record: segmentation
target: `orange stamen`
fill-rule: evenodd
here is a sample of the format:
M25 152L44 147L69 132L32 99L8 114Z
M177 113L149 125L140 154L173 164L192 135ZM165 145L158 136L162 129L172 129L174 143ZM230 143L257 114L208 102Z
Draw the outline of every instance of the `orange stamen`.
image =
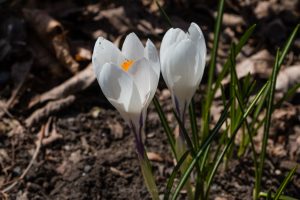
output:
M134 62L133 60L125 60L121 65L121 66L124 71L128 71Z

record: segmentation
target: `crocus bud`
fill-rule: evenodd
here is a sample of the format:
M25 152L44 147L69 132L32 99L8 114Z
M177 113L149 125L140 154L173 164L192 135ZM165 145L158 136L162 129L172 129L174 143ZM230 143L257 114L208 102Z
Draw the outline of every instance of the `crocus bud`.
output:
M178 28L172 28L167 31L163 38L160 51L161 69L163 77L168 87L171 92L174 106L179 115L182 117L194 94L196 90L199 85L202 78L205 66L206 48L205 40L202 32L198 25L192 22L190 26L187 33L182 30Z

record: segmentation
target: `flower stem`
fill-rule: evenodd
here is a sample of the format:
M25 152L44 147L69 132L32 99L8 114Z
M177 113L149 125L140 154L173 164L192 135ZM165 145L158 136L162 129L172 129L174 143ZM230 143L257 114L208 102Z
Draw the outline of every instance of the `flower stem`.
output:
M143 122L142 115L139 121L135 123L132 121L130 122L130 126L133 132L135 137L136 149L143 177L147 188L153 200L159 200L159 195L158 191L152 171L150 163L144 146L143 139L144 131L143 126Z
M140 163L141 168L145 183L147 188L150 193L153 200L159 200L159 196L157 187L155 181L150 164L150 163L147 156L146 151L145 154L143 156L139 155L138 154L138 158Z
M177 160L181 160L180 159L184 153L185 151L186 153L187 148L192 148L192 146L188 146L186 143L186 139L183 132L184 131L179 125L179 133L176 137L176 142L175 146L176 150ZM180 117L180 120L184 127L185 121L185 113L187 105L187 103L186 102L182 110L180 108L178 100L175 96L174 98L176 111L178 116ZM191 184L190 177L189 178L185 184L185 186L184 186L187 191L188 199L193 200L194 198L193 188ZM184 173L188 167L190 162L190 161L188 158L183 164L181 168L181 172Z
M187 148L185 143L184 138L179 135L176 138L176 153L178 157L177 161L178 160L179 160L186 150ZM193 190L191 185L191 181L189 179L185 184L184 188L187 190L188 199L192 200L194 199ZM187 160L182 164L181 169L181 171L183 174L188 167L189 165L189 160Z

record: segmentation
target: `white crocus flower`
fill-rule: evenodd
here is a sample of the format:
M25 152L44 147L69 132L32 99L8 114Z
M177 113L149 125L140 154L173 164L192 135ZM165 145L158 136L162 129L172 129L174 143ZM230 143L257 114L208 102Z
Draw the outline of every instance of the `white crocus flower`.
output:
M200 83L202 78L205 66L206 48L205 40L202 32L198 25L192 22L190 26L187 33L178 28L172 28L167 31L163 38L161 45L160 51L161 69L163 77L166 83L172 94L172 98L174 106L179 115L183 117L186 108L189 104L191 99Z
M143 125L145 118L147 108L153 97L157 88L160 72L160 66L158 54L156 48L152 42L148 39L145 48L135 33L130 33L126 38L123 44L121 51L111 42L101 37L98 38L94 48L92 62L97 79L103 93L112 105L119 111L122 116L131 126L134 132L140 132L140 129Z

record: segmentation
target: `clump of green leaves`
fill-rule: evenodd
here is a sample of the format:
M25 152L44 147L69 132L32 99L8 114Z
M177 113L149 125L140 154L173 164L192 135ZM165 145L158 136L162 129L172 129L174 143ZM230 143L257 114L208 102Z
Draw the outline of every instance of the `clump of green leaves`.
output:
M268 193L263 192L261 186L268 138L272 113L287 99L294 94L299 86L299 84L291 88L281 100L274 102L276 79L281 66L288 51L298 31L300 25L296 26L282 49L278 49L271 77L259 90L254 96L253 93L256 86L256 82L252 80L250 73L242 80L238 80L236 69L236 57L241 51L243 47L251 36L255 29L256 25L251 26L242 36L237 44L233 43L231 46L228 58L217 78L214 80L215 69L217 60L217 53L223 13L224 7L224 0L219 0L218 13L215 26L213 48L211 52L211 59L209 67L207 89L201 107L202 111L201 120L201 129L198 125L195 112L195 105L193 101L190 105L189 110L189 115L191 126L190 134L187 130L183 121L174 113L179 126L183 133L189 148L179 159L176 155L175 139L160 105L158 100L155 97L153 101L156 108L165 131L174 157L177 158L177 164L168 180L164 195L164 199L177 199L181 190L188 184L192 187L193 195L190 199L198 199L205 200L209 199L210 188L214 178L221 163L225 161L225 166L232 156L235 147L234 140L239 130L242 132L242 140L238 150L238 156L242 156L247 148L251 148L252 151L255 171L255 185L253 189L253 199L264 197L268 199L294 199L290 197L282 195L283 191L295 172L296 166L289 173L278 189L275 194ZM222 90L222 97L224 109L218 121L212 129L210 129L210 110L215 95L218 90ZM262 145L260 153L256 152L252 138L263 125L264 129ZM229 95L229 99L225 94L221 81L228 75L230 76ZM160 5L156 2L162 14L171 27L172 23ZM258 117L263 111L267 111L263 120L259 120ZM215 141L216 148L212 151L212 142ZM189 180L192 176L195 180L193 184ZM179 176L178 183L175 183L175 179ZM182 170L183 165L187 166ZM251 121L246 119L251 118Z

